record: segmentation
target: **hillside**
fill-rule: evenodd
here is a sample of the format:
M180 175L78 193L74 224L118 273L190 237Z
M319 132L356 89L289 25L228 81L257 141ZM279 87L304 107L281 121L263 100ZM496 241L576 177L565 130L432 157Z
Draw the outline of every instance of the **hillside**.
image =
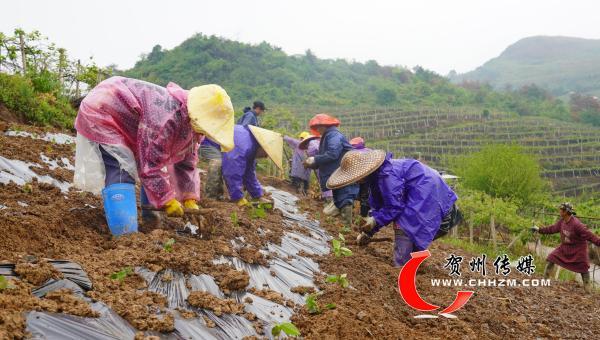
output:
M478 150L483 145L491 143L518 143L539 160L543 170L542 175L550 182L555 193L571 196L594 193L600 186L600 128L580 124L568 123L545 117L521 117L517 115L500 112L492 112L488 118L484 118L479 111L467 109L438 109L404 110L400 108L388 108L366 111L360 110L333 112L342 122L341 130L350 138L357 136L364 137L369 147L379 148L393 152L396 157L420 158L430 165L439 169L448 169L453 158ZM301 114L299 120L308 120L311 114Z
M213 36L197 34L171 50L164 50L158 44L131 69L123 73L125 75L165 85L171 80L185 87L209 83L221 84L228 92L238 110L259 98L269 104L284 104L301 108L307 105L338 108L384 106L401 106L407 109L415 109L425 106L461 107L469 106L515 112L521 115L542 115L569 120L570 114L564 104L545 94L529 91L498 92L487 86L458 86L451 83L448 79L417 66L411 70L400 67L378 65L374 60L364 63L350 62L340 59L319 59L309 50L303 55L288 56L281 49L264 42L256 46Z
M555 95L563 95L573 92L594 95L600 95L600 70L598 66L600 62L600 40L566 37L536 36L522 39L507 48L497 57L487 62L473 71L460 75L453 79L456 82L467 80L486 82L497 88L504 88L507 84L516 87L534 83L548 89Z

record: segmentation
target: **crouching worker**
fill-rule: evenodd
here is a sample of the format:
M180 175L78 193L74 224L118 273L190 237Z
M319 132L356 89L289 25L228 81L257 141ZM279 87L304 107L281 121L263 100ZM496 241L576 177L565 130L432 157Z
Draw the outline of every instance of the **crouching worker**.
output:
M311 135L306 131L298 134L299 140L288 136L283 137L285 142L292 148L293 152L290 173L290 177L297 194L307 195L309 188L309 183L311 172L311 170L304 167L303 163L307 157L305 151L299 148L300 143Z
M369 202L371 207L370 216L365 219L362 231L357 238L357 243L362 246L367 245L375 233L388 224L394 222L395 237L393 258L395 266L403 266L410 258L410 252L427 249L434 239L445 234L450 228L458 223L460 216L454 204L457 199L456 195L445 183L438 172L413 159L393 159L381 149L367 152L348 152L342 160L340 168L333 173L327 182L327 186L332 189L363 181L369 184L370 193Z
M600 246L600 238L588 229L580 220L575 217L576 213L570 203L562 203L559 208L560 218L556 223L550 226L541 228L535 226L530 229L534 232L538 232L541 234L549 234L560 233L561 242L560 246L550 253L547 258L547 263L544 274L544 278L549 278L557 265L573 272L581 274L585 292L591 292L592 289L589 270L589 266L590 268L587 241L591 242L597 246Z
M141 203L163 209L170 216L183 216L183 208L198 209L200 181L196 167L198 146L204 134L218 142L223 150L230 150L233 146L233 108L229 97L223 89L216 85L199 86L187 91L172 82L165 88L143 81L121 77L111 77L97 85L82 101L75 123L77 132L75 186L83 190L102 194L107 222L112 234L118 235L137 231L137 207L135 193L135 182L138 177L141 183ZM142 219L156 223L157 216L150 211L142 210Z
M309 121L310 128L318 133L321 137L318 154L313 157L308 157L305 162L305 167L318 169L321 188L327 188L326 184L331 175L340 165L341 159L347 152L352 150L352 146L348 142L346 138L337 128L340 124L339 120L326 114L318 114ZM358 195L359 187L355 184L350 184L343 187L338 187L332 190L334 207L332 214L327 208L323 210L326 214L333 215L338 209L344 223L349 229L352 225L352 217L353 203Z
M263 192L262 187L257 178L256 171L257 158L263 158L268 156L281 170L282 168L283 139L281 134L265 129L250 125L246 126L239 125L235 125L234 130L234 142L235 146L231 152L223 153L222 168L223 177L229 193L231 200L242 206L249 204L248 200L244 196L244 187L253 200L263 203L269 203L271 202L263 197Z

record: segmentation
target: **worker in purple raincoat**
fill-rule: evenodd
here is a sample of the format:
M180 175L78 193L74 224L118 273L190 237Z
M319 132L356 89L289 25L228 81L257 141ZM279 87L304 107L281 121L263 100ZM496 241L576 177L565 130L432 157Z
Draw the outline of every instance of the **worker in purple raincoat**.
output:
M299 140L288 136L284 136L284 141L293 149L293 154L291 162L290 177L293 185L296 189L296 193L305 195L308 193L311 170L304 167L303 163L306 158L306 152L299 147L300 142L311 135L307 132L303 132L299 134Z
M458 222L460 216L454 204L457 199L456 195L436 171L413 159L393 159L381 149L368 152L348 152L342 160L340 168L333 173L326 184L330 189L362 181L369 183L370 195L371 216L367 217L362 227L364 231L357 237L357 243L362 246L367 245L372 237L383 227L393 222L395 226L394 259L394 266L403 266L410 258L410 252L427 249L432 241L441 234L440 230L446 231Z
M360 204L360 217L367 217L370 209L369 200L369 194L370 192L368 183L364 182L365 183L360 183L359 188L359 192L358 196ZM364 139L361 137L355 137L349 141L352 146L354 151L361 152L367 152L372 150L366 147Z
M267 157L267 155L249 128L241 125L234 125L234 143L235 147L229 152L222 154L222 173L231 201L237 202L239 206L247 205L248 201L244 197L243 188L248 192L252 199L267 203L271 201L262 199L263 193L262 187L256 176L256 170L257 158Z

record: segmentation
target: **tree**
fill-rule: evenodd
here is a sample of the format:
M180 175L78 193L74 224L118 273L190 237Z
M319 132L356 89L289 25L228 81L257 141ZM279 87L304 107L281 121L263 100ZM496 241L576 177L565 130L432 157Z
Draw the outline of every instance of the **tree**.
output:
M462 179L463 184L468 188L482 191L494 197L517 200L522 203L526 203L545 189L545 184L540 175L540 166L535 158L524 152L520 146L514 145L497 144L486 146L479 151L459 158L454 162L454 170Z

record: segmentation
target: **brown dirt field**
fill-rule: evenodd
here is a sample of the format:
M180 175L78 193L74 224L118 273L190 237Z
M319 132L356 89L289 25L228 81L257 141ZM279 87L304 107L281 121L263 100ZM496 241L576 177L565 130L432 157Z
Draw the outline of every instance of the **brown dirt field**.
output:
M100 199L93 195L72 190L66 193L46 184L33 182L29 191L14 184L0 185L0 203L8 207L0 210L0 263L19 263L24 274L33 270L23 263L29 254L41 259L67 259L80 264L87 273L94 286L87 294L93 300L104 302L139 330L153 330L167 332L173 329L173 317L167 309L165 296L143 290L147 283L136 274L129 275L123 282L109 279L110 275L126 267L142 266L154 271L167 268L185 273L213 275L223 291L248 290L248 273L223 265L216 265L211 261L219 255L239 257L250 263L264 263L265 259L258 251L270 241L279 244L284 230L281 213L277 210L260 220L250 218L249 213L231 203L204 200L202 206L216 209L204 222L203 238L178 235L175 231L182 228L187 219L165 219L161 229L146 228L143 232L112 239L107 228ZM585 294L580 284L552 282L552 287L476 287L474 296L464 308L455 313L458 319L414 319L420 313L409 308L398 294L396 283L399 270L391 265L391 242L381 242L363 248L349 244L354 256L337 258L332 255L314 258L325 272L331 274L347 273L351 286L345 289L324 282L324 276L317 279L322 294L317 297L323 312L313 316L300 306L296 306L296 314L292 319L306 339L492 338L595 338L600 332L600 300L597 295ZM94 315L86 303L68 292L55 292L41 299L31 295L33 283L56 274L47 270L40 270L39 275L12 282L14 287L0 291L0 338L21 338L26 336L24 311L41 310L88 316ZM420 293L427 301L444 306L453 300L457 288L432 287L431 278L449 278L444 259L452 253L465 256L465 263L473 254L435 242L431 249L432 257L425 262L417 280ZM42 164L38 153L43 152L51 158L66 156L73 162L74 148L27 138L0 136L0 156L31 161ZM314 218L320 218L321 203L311 199L301 199L298 204ZM322 219L322 225L334 236L340 229L336 219ZM234 250L229 241L244 236L246 249ZM290 190L289 184L269 177L263 183ZM463 263L463 279L480 278L479 274L470 273L467 264ZM170 238L176 239L172 252L167 252L162 245ZM236 227L231 220L231 212L236 212L239 222ZM328 303L335 303L337 308L329 310L322 307ZM266 236L259 236L259 227L267 231ZM60 176L59 172L46 169L48 174ZM385 230L381 236L392 236L391 230ZM346 239L351 240L357 234L351 233ZM24 202L29 205L25 208L17 202ZM537 263L539 273L544 264ZM251 320L252 315L242 315Z

